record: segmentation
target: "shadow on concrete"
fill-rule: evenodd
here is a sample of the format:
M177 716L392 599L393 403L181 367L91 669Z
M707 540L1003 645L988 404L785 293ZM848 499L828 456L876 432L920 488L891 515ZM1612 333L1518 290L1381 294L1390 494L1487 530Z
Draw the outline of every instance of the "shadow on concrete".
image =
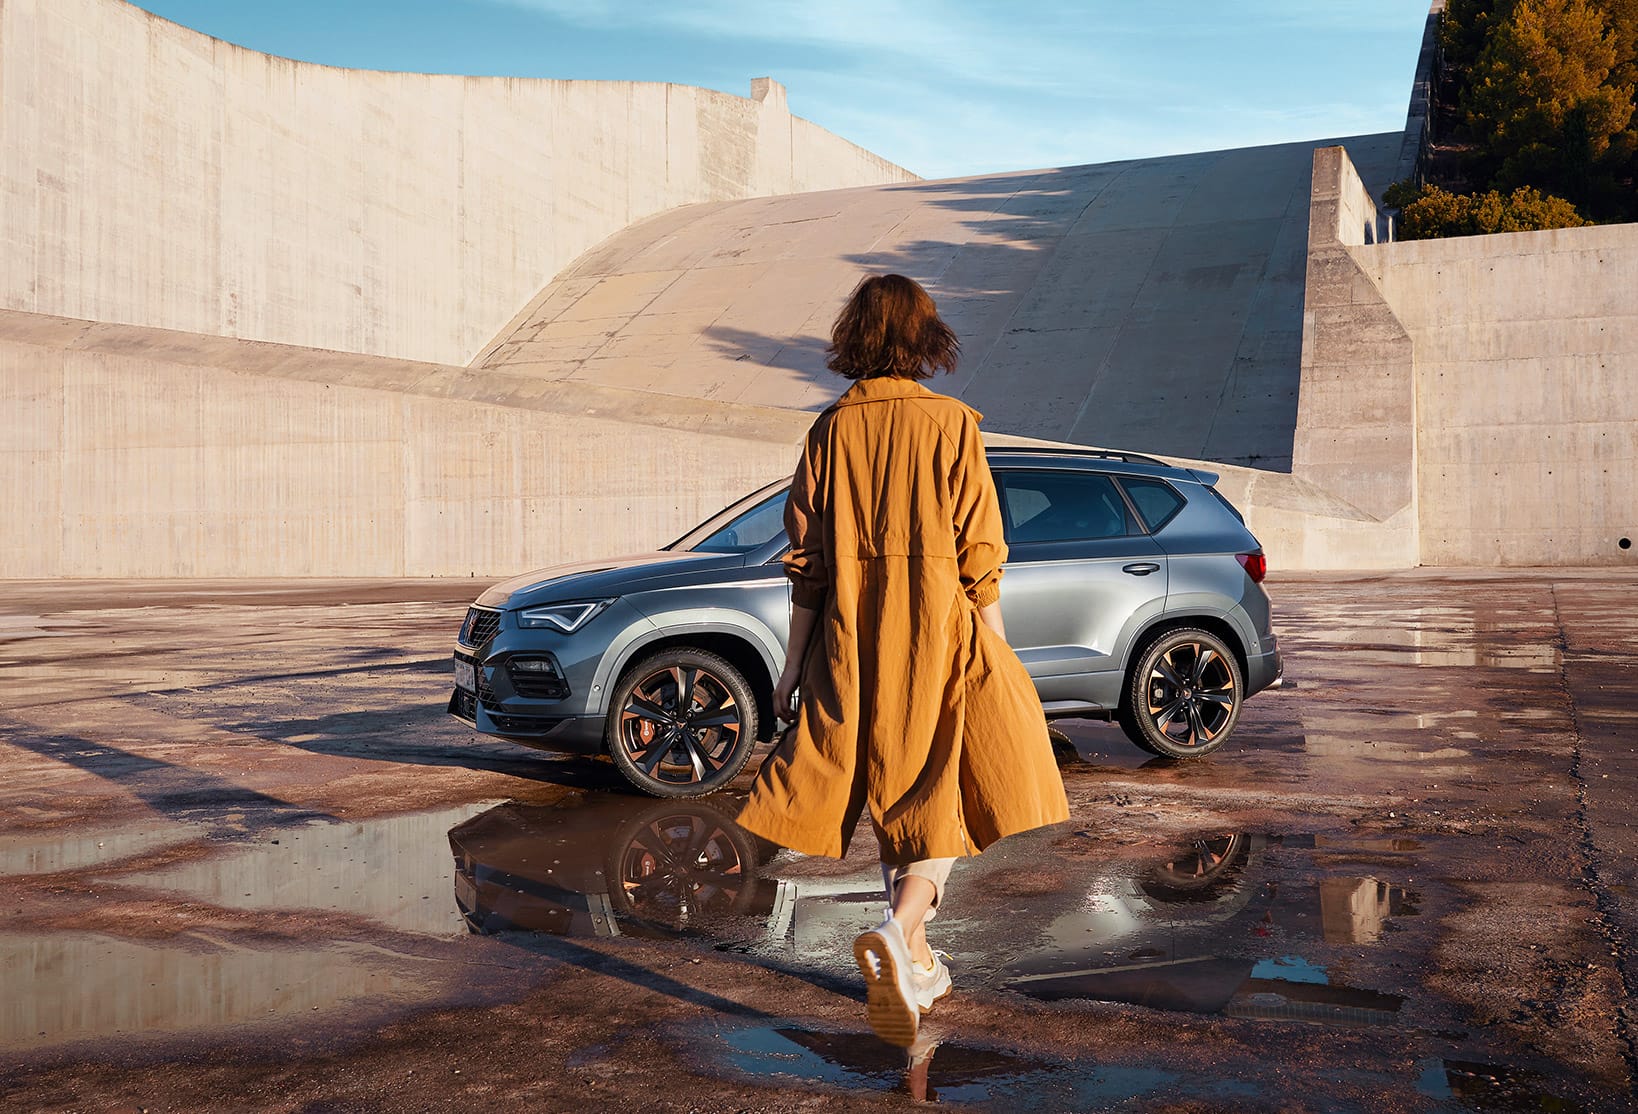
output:
M34 735L15 722L7 728L7 743L105 779L139 799L159 813L177 821L233 830L302 826L314 821L335 822L334 816L232 783L222 777L68 734Z
M1368 182L1386 184L1395 168L1401 137L1396 133L881 187L714 206L671 229L663 246L641 227L616 235L607 271L576 272L577 281L616 276L651 249L683 271L745 269L743 284L722 275L700 282L720 291L718 318L695 334L676 333L678 349L653 348L641 390L806 411L822 410L848 385L823 367L829 331L851 273L904 273L929 286L965 347L958 371L928 384L983 411L990 431L1289 472L1297 418L1312 156L1315 148L1343 142ZM651 311L638 307L623 325L610 320L608 336L649 342L661 323L632 325ZM675 239L698 245L692 254L679 250ZM721 245L742 244L728 260Z
M570 788L632 794L632 788L612 766L591 756L532 750L521 745L483 739L463 741L461 736L471 736L470 729L448 718L441 705L418 703L295 719L275 718L220 721L217 727L326 757L357 758L419 766L462 768ZM447 733L450 738L440 742L436 736Z

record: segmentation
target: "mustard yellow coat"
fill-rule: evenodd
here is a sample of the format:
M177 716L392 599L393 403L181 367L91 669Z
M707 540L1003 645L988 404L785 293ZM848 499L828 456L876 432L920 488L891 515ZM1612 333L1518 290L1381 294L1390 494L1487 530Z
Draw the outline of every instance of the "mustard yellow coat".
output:
M998 499L978 430L979 415L965 404L902 378L860 380L814 422L794 476L784 520L793 547L784 561L795 604L821 612L801 668L799 720L762 767L738 823L770 840L808 854L842 857L865 806L876 825L884 862L901 864L921 859L974 854L1004 836L1067 819L1067 803L1033 683L1009 646L978 619L976 608L997 601L1005 547Z

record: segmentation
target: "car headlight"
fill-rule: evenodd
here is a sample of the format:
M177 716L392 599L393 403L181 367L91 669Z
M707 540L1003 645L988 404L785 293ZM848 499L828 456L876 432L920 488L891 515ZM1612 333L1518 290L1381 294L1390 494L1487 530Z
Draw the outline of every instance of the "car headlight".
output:
M526 629L554 628L566 633L574 633L615 601L611 598L596 600L559 603L524 609L518 613L519 626Z

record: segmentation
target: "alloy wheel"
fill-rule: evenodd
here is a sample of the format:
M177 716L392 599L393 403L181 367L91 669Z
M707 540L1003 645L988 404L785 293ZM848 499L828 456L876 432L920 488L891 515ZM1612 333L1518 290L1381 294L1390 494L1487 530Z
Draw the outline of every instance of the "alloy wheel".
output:
M608 748L619 769L639 788L655 796L676 797L703 795L730 781L744 765L754 747L756 732L756 704L740 672L724 659L704 651L684 648L660 653L634 666L617 688L609 717Z
M1237 658L1216 634L1196 628L1184 628L1163 632L1146 645L1128 676L1128 687L1118 715L1122 728L1138 746L1168 758L1198 757L1216 749L1227 739L1238 718L1245 689Z

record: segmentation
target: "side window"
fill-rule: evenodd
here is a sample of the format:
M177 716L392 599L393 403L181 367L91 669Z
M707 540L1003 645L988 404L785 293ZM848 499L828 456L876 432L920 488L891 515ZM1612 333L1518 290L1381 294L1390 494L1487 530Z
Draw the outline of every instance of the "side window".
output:
M765 544L783 531L783 518L788 491L781 492L736 517L701 541L691 547L692 551L729 554L748 552Z
M1123 477L1121 482L1151 533L1158 531L1184 506L1186 500L1168 484L1159 480Z
M1049 542L1114 538L1140 532L1126 504L1108 476L1095 473L1063 471L1036 472L1003 470L996 472L1005 500L1009 543Z

